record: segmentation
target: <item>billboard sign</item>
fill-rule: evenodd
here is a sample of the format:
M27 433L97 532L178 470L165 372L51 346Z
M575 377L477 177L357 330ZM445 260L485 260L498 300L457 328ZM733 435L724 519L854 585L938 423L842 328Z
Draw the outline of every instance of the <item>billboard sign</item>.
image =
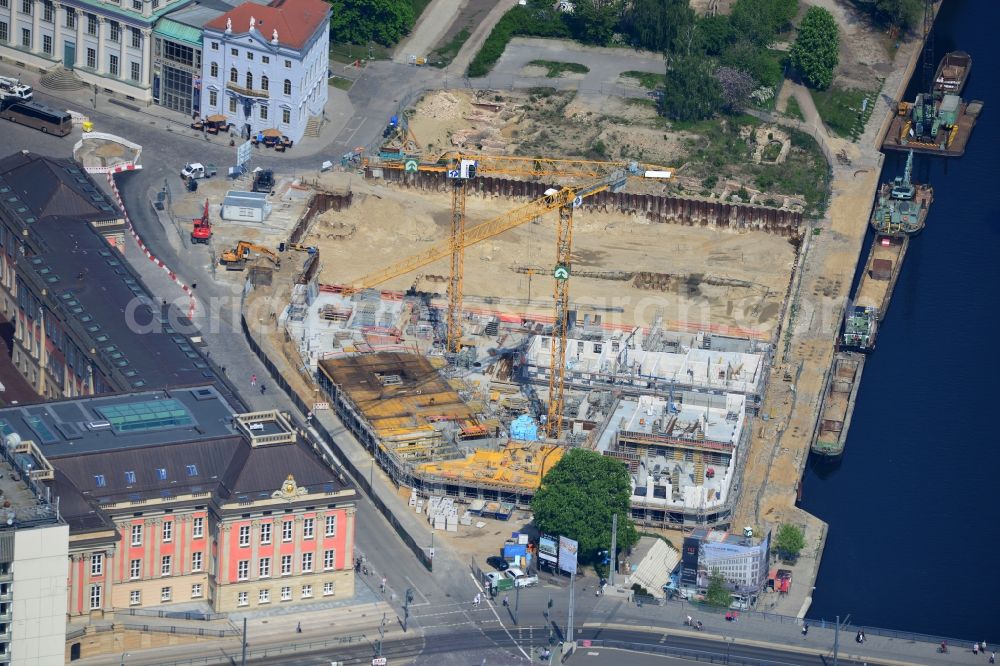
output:
M567 537L559 536L559 568L568 573L575 573L577 569L577 562L578 542Z
M558 543L557 538L546 534L541 534L539 540L538 556L540 560L555 565L558 561Z
M240 166L247 164L250 160L252 152L252 144L249 140L237 146L237 165Z

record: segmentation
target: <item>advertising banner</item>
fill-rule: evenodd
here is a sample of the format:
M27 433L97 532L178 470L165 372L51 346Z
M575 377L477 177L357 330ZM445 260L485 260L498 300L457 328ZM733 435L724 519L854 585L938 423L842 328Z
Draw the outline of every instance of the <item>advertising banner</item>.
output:
M554 565L558 562L558 543L556 537L541 533L539 541L539 556L540 560L550 563Z
M577 562L578 542L569 538L560 536L559 541L559 568L568 573L575 573L577 569Z

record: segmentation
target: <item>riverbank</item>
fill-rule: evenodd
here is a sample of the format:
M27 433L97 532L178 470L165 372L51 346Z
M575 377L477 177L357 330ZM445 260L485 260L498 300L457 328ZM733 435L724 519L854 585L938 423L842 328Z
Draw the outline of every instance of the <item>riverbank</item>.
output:
M759 423L751 443L751 449L743 487L761 490L743 493L734 526L752 525L764 533L788 522L804 529L807 545L793 569L793 591L770 602L774 612L805 617L811 604L829 527L825 522L795 506L835 348L836 338L866 234L872 203L877 191L884 155L878 150L892 119L894 101L902 98L923 51L921 37L902 44L895 55L893 72L887 77L861 140L856 145L818 131L827 155L845 154L849 160L832 160L831 204L825 219L817 224L818 235L808 237L802 250L797 287L784 318L778 353L762 411L769 419Z

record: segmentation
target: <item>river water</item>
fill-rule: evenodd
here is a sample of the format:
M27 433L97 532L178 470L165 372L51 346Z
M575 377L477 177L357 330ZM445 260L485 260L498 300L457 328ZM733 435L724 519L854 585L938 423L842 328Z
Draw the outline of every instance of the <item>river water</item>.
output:
M946 0L935 25L935 63L948 50L965 50L973 56L973 69L963 97L986 102L963 158L916 157L915 172L919 181L932 183L936 193L925 230L912 241L875 351L868 359L843 459L831 464L811 458L805 478L802 507L829 523L830 529L809 617L830 619L850 614L852 624L889 627L997 643L1000 639L1000 497L1000 417L1000 361L1000 170L998 164L1000 145L1000 88L995 84L1000 65L1000 3L995 0ZM889 153L882 179L902 173L905 155ZM912 99L921 71L918 67L906 99Z

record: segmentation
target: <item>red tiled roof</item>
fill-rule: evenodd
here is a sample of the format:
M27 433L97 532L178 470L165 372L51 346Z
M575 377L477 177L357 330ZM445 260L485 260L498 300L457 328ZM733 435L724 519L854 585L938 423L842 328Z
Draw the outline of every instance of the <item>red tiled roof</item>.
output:
M206 27L222 31L226 29L228 19L232 19L233 34L245 34L249 29L251 16L256 20L255 29L266 42L271 40L273 30L277 30L280 45L298 49L302 48L317 29L327 19L330 5L322 0L273 0L269 5L263 5L247 2L220 16L207 23Z

